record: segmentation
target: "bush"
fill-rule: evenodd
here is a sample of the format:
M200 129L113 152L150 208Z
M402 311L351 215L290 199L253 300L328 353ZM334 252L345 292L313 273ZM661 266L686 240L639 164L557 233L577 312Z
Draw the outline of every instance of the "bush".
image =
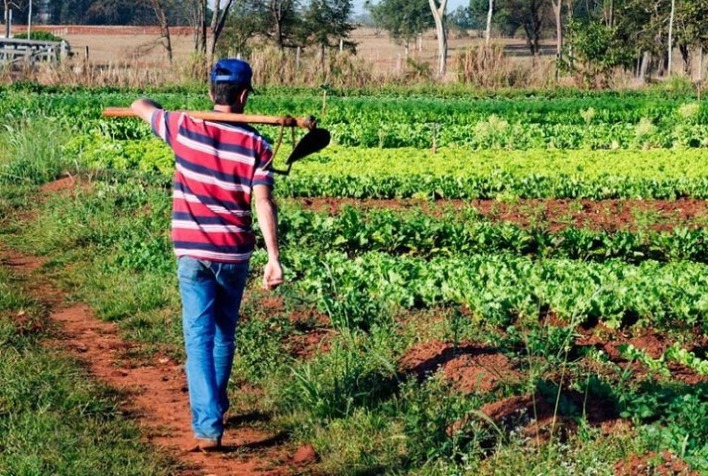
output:
M30 40L41 41L47 41L58 42L65 41L61 38L47 31L32 31L30 35ZM18 39L27 39L27 34L26 33L22 34L13 36Z

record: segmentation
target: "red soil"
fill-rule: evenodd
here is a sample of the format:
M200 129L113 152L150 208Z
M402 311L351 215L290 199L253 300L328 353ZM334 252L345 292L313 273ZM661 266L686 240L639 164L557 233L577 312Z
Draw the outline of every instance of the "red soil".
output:
M632 345L654 359L659 359L675 342L665 334L655 332L653 329L643 329L634 335L626 335L598 326L597 328L586 331L580 330L580 336L575 343L579 347L592 346L605 352L610 360L624 367L631 365L633 372L638 379L647 377L647 371L637 362L629 364L620 351L621 345ZM708 382L708 376L698 374L695 370L673 361L667 363L671 379L684 384L693 385ZM697 330L692 344L684 344L683 347L690 352L705 347L708 342L708 337L702 336Z
M421 200L366 200L335 198L306 198L296 200L306 208L336 214L344 206L351 206L364 209L378 209L405 210L420 209L425 213L440 217L448 211L473 208L486 217L496 221L512 222L525 227L541 226L554 232L571 226L605 231L632 230L645 226L656 231L669 230L683 226L694 228L704 226L708 223L708 201L691 199L669 200L560 200L553 199L543 200L532 199L509 203L490 200L447 200L434 202Z
M691 471L689 465L678 457L667 451L663 451L661 455L651 452L641 455L632 455L626 460L617 462L614 467L615 473L618 476L699 476L698 472Z
M32 276L29 292L50 308L50 322L58 325L58 337L46 343L51 348L72 354L86 363L92 376L126 395L122 408L139 425L145 438L149 443L170 453L184 465L179 474L190 475L204 474L273 475L297 474L312 459L302 458L302 449L297 453L287 445L286 437L240 424L235 428L230 423L237 421L248 422L248 415L239 415L229 418L224 439L225 452L207 454L189 451L193 446L185 378L182 365L165 356L158 355L125 361L125 354L140 355L139 345L121 339L116 325L98 320L87 306L80 304L65 306L62 294L45 279L32 272L41 266L41 261L9 251L0 242L0 264L15 271L20 276ZM293 455L299 455L296 468Z
M453 387L465 393L478 392L486 393L493 390L502 382L507 383L520 380L521 376L515 369L508 358L495 349L469 342L461 343L456 347L440 341L431 341L418 345L409 350L399 363L399 369L402 373L415 375L420 379L439 370L443 372L445 379L451 383Z

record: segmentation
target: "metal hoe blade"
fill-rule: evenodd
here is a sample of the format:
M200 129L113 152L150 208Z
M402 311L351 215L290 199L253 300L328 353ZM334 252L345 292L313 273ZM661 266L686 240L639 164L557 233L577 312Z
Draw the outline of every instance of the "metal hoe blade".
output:
M285 175L288 175L293 163L309 155L317 152L329 145L331 138L329 131L322 129L312 129L297 143L287 160L286 159L287 170L279 170L273 169L274 172Z

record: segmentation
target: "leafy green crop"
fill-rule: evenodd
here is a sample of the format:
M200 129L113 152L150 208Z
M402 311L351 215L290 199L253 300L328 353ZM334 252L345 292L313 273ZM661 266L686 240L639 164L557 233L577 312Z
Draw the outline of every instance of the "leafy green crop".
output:
M336 216L294 209L283 209L279 215L279 231L282 241L289 247L328 250L340 250L352 255L373 251L427 258L433 257L506 252L543 258L565 258L600 261L616 258L635 263L650 259L659 261L686 260L708 263L708 230L679 228L671 232L631 231L605 232L570 227L554 233L540 228L527 229L511 223L493 223L478 216L473 209L436 218L417 211L405 212L386 210L375 210L364 212L352 207L344 207Z

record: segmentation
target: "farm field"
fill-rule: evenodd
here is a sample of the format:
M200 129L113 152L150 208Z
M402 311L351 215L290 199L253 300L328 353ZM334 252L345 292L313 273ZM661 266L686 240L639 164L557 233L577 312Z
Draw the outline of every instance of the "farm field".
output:
M266 114L316 115L333 136L332 146L295 164L290 176L275 179L286 284L273 295L260 290L258 276L266 258L262 245L252 259L252 276L244 299L232 385L232 451L207 458L184 454L176 448L188 424L175 415L187 412L180 365L183 359L179 299L169 236L172 158L168 149L138 120L101 118L104 106L128 106L139 93L112 89L91 90L18 84L0 89L0 398L0 433L10 434L11 445L0 441L0 474L95 474L122 461L128 474L266 474L569 475L708 474L708 170L708 106L694 97L657 89L620 94L571 91L433 94L332 91L324 102L320 90L270 88L251 98L248 111ZM115 446L113 453L94 452L83 466L81 452L65 454L55 439L41 440L42 427L72 437L56 416L60 407L78 421L83 407L109 437L77 438L78 447ZM91 389L66 396L43 392L41 404L16 405L60 371L64 389L91 375L119 392ZM201 110L210 104L202 91L163 89L149 95L168 108ZM23 359L51 358L66 362L54 373L40 366L32 385L22 383ZM170 395L163 410L149 408L151 392ZM284 145L275 164L281 165L290 145ZM79 314L61 318L64 306ZM278 130L261 128L273 139ZM129 390L125 381L144 387Z

